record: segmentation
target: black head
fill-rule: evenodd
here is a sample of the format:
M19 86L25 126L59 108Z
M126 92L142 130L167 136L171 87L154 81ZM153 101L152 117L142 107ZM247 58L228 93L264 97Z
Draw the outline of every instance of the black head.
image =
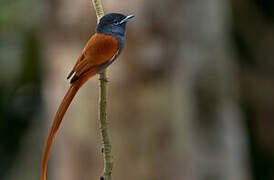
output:
M134 17L133 15L126 16L122 14L114 13L110 13L105 15L100 19L100 21L98 25L97 24L96 32L98 33L109 34L115 36L124 36L126 27L126 24L128 20Z

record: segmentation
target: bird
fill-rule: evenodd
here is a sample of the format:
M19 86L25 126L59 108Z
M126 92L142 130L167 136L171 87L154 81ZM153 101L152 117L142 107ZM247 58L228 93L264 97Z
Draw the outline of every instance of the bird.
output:
M41 180L46 180L46 176L47 164L52 144L58 129L67 110L70 104L80 88L87 82L87 80L100 73L117 59L118 56L120 55L125 43L126 24L128 20L134 17L134 15L128 15L128 16L118 13L110 13L103 16L100 20L96 27L95 33L91 36L86 45L77 59L75 64L70 73L68 74L67 79L70 79L70 86L65 95L61 103L58 108L47 136L42 156L41 169Z

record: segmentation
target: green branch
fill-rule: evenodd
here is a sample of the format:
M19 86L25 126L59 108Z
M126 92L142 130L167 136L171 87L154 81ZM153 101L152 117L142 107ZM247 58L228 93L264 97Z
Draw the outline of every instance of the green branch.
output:
M107 106L107 93L106 70L104 70L100 75L100 87L99 112L99 116L101 133L102 137L103 145L102 151L104 159L104 167L102 175L99 180L111 180L112 171L113 165L113 161L110 138L108 134L107 123L107 116L106 112ZM101 2L101 0L92 0L96 13L97 17L97 22L99 23L101 17L103 17L104 13L103 8Z
M100 19L100 18L104 16L104 13L102 5L101 0L92 0L93 5L96 12L97 20L98 24Z
M113 159L111 151L112 151L112 148L109 135L108 136L107 120L106 115L107 117L106 111L107 105L107 101L106 97L107 91L105 77L106 79L106 71L105 71L100 74L100 96L99 105L100 107L99 112L100 110L99 115L101 127L101 133L103 142L103 146L102 151L104 158L104 168L103 173L100 179L101 180L111 180L112 171L113 165Z

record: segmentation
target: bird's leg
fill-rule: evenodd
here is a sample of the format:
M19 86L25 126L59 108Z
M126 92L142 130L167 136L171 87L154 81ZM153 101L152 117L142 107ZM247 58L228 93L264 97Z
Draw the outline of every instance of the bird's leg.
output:
M108 82L110 81L108 80L107 77L104 76L103 73L99 73L99 80L102 80L107 83Z

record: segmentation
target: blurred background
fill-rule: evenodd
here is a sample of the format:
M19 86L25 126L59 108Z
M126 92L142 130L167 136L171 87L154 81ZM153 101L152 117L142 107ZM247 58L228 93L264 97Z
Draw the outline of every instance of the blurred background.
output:
M274 0L135 0L128 1L118 0L102 0L105 12L121 12L125 14L135 14L135 18L127 24L127 43L122 55L108 70L108 117L114 157L113 179L148 180L274 180L274 64ZM0 0L0 180L39 180L40 163L44 142L51 122L57 108L70 84L66 78L79 54L96 27L96 16L90 0ZM52 149L48 169L48 180L84 180L99 179L103 167L99 124L97 119L98 111L98 77L94 77L82 88L72 103L65 117Z

